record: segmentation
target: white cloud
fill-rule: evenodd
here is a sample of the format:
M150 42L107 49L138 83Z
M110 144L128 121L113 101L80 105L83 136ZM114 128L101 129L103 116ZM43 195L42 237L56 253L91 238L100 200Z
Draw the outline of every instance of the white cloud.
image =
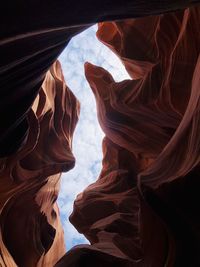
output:
M60 209L61 218L65 234L65 239L67 250L77 244L89 242L83 236L79 234L73 226L69 223L68 218L72 211L73 206L73 202L77 194L84 190L87 186L96 180L99 174L101 169L102 151L101 147L102 139L104 135L97 121L96 106L93 94L84 76L84 62L88 61L94 64L105 68L111 73L116 81L120 81L126 79L130 79L124 67L118 58L105 46L98 41L95 35L98 26L95 25L72 39L67 47L63 52L59 59L62 65L64 75L67 84L79 100L81 103L81 112L79 121L74 134L73 143L73 152L76 158L76 164L74 169L62 175L61 188L58 200L58 204Z

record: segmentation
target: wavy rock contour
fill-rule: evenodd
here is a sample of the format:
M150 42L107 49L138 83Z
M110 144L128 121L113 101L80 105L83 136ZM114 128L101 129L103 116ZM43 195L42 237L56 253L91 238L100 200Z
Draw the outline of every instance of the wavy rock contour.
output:
M196 7L179 12L119 22L108 22L100 23L97 35L100 40L119 56L132 79L116 83L109 72L99 67L86 62L85 69L86 77L96 98L99 122L106 136L103 145L104 158L102 171L97 181L86 189L83 193L79 194L74 204L74 210L70 218L75 227L90 240L91 245L74 247L56 266L159 266L200 266L200 260L198 250L200 246L199 229L199 199L196 187L199 187L199 154L200 150L199 141L200 116L199 112L200 62L200 31L199 27L200 9Z
M59 62L56 62L48 72L39 94L34 103L28 115L29 121L29 133L26 141L26 145L14 155L0 160L1 169L0 174L0 194L1 226L0 245L1 251L0 262L2 267L15 267L13 266L28 267L53 266L60 257L65 253L64 238L62 227L60 221L59 212L56 200L58 195L60 175L62 171L68 171L74 166L75 160L71 150L72 146L72 137L79 113L79 103L73 94L65 84L61 69Z
M0 266L7 267L81 266L154 267L196 267L200 266L199 250L200 246L199 225L199 136L200 34L199 26L200 14L199 6L184 10L200 1L122 1L111 1L103 0L91 5L91 1L81 1L78 6L76 1L49 1L47 6L39 0L29 1L13 2L12 10L8 1L2 5L0 20L1 29L0 46L1 55L0 78L0 205ZM103 142L104 157L102 170L98 180L77 197L70 219L77 229L87 237L92 245L78 245L65 254L63 232L59 218L59 212L56 202L59 189L60 173L73 168L75 160L72 153L72 138L79 112L79 103L66 85L58 62L49 68L73 36L97 21L101 22L97 33L98 38L119 56L132 79L117 83L106 70L87 63L85 67L86 76L96 98L99 121L106 136ZM102 22L141 16L137 19L114 22ZM181 10L173 13L167 12Z

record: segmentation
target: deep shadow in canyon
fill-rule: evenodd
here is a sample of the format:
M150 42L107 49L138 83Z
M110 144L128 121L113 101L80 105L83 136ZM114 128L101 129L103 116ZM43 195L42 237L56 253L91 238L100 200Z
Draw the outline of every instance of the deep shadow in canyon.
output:
M200 245L199 188L200 113L200 7L196 1L110 1L105 0L95 4L91 1L83 1L79 4L72 1L49 1L47 5L40 1L23 1L3 4L0 19L1 30L0 45L1 57L0 80L1 89L0 94L0 205L1 209L0 232L0 266L5 267L35 267L50 266L63 267L94 266L141 267L145 266L160 267L200 267L199 249ZM75 161L72 151L72 140L80 110L79 102L65 83L60 64L56 59L72 37L98 21L97 38L106 45L120 58L132 80L115 82L110 73L104 69L89 63L85 63L85 76L95 96L99 122L105 134L102 146L103 154L102 170L97 180L77 196L70 220L79 232L83 233L92 245L78 245L65 254L63 229L60 222L58 206L56 202L59 190L60 174L73 168Z

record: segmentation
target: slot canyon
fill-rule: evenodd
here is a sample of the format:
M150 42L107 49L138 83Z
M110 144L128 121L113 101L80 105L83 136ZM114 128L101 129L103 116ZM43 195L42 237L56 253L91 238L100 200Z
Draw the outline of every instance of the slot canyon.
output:
M80 1L60 0L56 1L22 0L2 3L0 13L0 142L0 267L200 267L200 261L200 196L199 192L200 182L200 0L195 0L124 0ZM98 40L118 57L124 66L130 78L117 82L108 70L86 61L84 65L85 77L95 98L99 125L105 135L102 142L103 159L101 172L94 182L77 195L69 220L79 232L85 236L90 243L76 245L66 252L63 229L57 200L60 188L60 178L63 173L67 174L76 165L72 147L73 135L80 116L81 104L73 93L64 77L61 65L57 59L73 37L97 23L98 27L96 34Z

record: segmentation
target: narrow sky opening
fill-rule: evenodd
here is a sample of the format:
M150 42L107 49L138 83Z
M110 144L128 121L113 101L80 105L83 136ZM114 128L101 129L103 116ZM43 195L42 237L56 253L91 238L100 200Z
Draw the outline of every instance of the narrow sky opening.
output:
M115 81L119 81L130 78L121 62L113 52L104 45L98 41L96 37L97 25L95 25L73 38L67 47L63 52L59 58L61 63L66 83L81 103L81 109L80 116L73 139L73 153L76 159L76 165L71 171L62 174L61 184L61 188L58 200L58 204L60 209L61 220L65 234L65 242L67 250L76 245L85 243L89 243L83 235L79 234L75 228L70 223L68 218L72 211L73 207L73 203L77 194L83 191L86 187L97 179L101 169L102 153L102 139L104 135L99 125L97 118L95 99L91 90L86 80L84 73L84 63L87 61L104 68L110 72L115 80Z

